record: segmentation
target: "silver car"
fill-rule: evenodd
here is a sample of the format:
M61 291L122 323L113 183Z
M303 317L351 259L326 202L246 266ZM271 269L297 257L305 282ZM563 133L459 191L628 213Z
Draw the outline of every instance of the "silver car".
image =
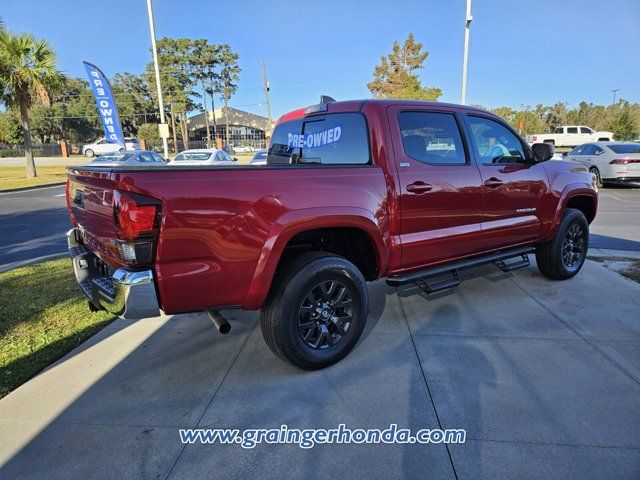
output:
M181 152L169 162L168 166L225 166L236 165L237 160L229 155L226 151L213 148L209 149L196 149L186 150Z
M599 187L606 183L640 182L640 143L626 142L591 142L576 147L567 154L565 159L578 162L585 166L595 177Z
M124 151L105 154L97 157L86 165L92 166L155 166L166 165L167 161L161 156L155 152L142 150L124 150Z

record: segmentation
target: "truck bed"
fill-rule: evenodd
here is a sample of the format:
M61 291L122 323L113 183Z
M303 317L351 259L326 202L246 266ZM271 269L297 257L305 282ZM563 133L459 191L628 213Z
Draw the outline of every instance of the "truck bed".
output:
M86 245L96 255L111 267L118 268L125 264L116 247L117 236L113 210L114 191L124 191L153 197L161 203L161 220L153 267L161 306L166 313L175 313L212 307L243 306L257 271L266 267L259 261L273 246L273 238L285 239L281 231L284 223L307 222L311 228L320 228L321 224L314 226L313 218L329 210L335 219L337 212L358 212L382 228L387 225L388 215L387 188L382 168L373 165L351 166L252 166L214 167L210 166L168 167L68 167L68 200L73 220L82 231ZM78 190L82 191L82 205L74 204ZM278 222L286 216L287 222Z

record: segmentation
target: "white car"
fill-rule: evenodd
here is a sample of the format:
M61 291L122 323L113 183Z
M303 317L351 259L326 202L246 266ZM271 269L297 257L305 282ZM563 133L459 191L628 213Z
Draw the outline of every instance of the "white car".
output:
M596 131L586 126L573 126L562 126L556 127L553 133L543 134L535 134L527 135L527 142L534 143L549 143L557 147L574 147L588 142L613 141L613 133L605 131Z
M82 149L82 154L90 158L108 153L113 153L122 150L122 147L118 144L109 142L105 139L102 139L93 143L84 145ZM124 150L140 150L140 141L134 138L125 137L125 146Z
M237 164L236 160L223 150L213 149L192 149L181 152L167 164L170 166L206 165L213 166L235 165Z
M575 161L585 166L595 177L599 187L606 183L640 182L640 143L626 142L593 142L578 146L565 156L565 160Z
M249 153L253 151L252 147L248 146L234 146L233 149L235 153Z

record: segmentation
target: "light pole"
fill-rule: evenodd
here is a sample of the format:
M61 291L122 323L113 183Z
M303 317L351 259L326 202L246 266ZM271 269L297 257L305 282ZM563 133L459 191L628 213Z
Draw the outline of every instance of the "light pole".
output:
M168 136L168 125L166 124L164 108L161 85L156 43L154 19L153 15L152 0L147 0L147 6L151 39L155 74L160 116L160 120L159 131L163 141L164 155L166 159L169 159Z
M616 101L616 95L619 90L619 89L618 90L617 88L610 91L613 93L613 100L612 105L615 105Z
M462 81L461 100L461 104L466 104L466 91L467 73L468 53L469 41L470 29L470 25L473 19L471 12L471 0L467 0L466 7L466 13L465 36L464 47L463 66Z

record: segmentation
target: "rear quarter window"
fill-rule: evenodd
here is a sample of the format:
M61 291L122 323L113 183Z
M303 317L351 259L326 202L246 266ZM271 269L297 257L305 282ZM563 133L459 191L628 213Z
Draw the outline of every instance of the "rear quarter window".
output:
M281 123L276 126L271 141L267 157L267 164L338 165L360 165L370 163L370 154L366 122L363 115L355 113L336 114L330 114L313 116Z

